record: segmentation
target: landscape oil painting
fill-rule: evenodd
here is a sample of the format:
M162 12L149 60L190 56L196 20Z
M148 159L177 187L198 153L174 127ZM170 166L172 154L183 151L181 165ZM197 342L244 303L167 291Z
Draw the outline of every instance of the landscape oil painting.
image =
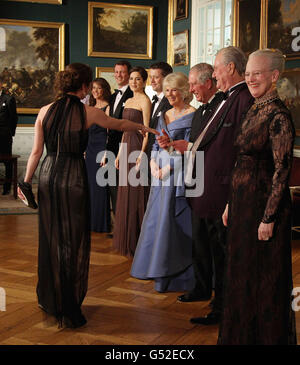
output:
M45 105L53 101L53 85L56 73L64 68L64 24L60 23L40 22L0 19L0 74L3 80L4 88L16 98L17 108L18 113L27 114L34 114L38 112L41 106Z
M298 0L267 0L267 48L278 48L286 55L288 59L300 59L300 8Z
M89 9L88 14L88 56L147 59L152 58L153 21L153 6L128 5L92 2L88 2Z

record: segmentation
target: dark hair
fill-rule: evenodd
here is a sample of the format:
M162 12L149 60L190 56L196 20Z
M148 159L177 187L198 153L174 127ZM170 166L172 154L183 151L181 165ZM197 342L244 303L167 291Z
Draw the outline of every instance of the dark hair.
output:
M116 65L127 66L128 73L129 73L132 67L129 61L125 60L119 60L119 61L115 63L115 67Z
M141 76L144 82L146 81L148 77L148 73L147 72L144 68L140 66L135 66L137 67L132 68L129 73L129 75L134 72L138 72Z
M103 78L97 78L92 81L92 84L97 83L101 87L103 91L103 95L102 97L105 101L109 102L111 98L111 88L108 82ZM96 104L96 100L91 93L89 100L89 104L90 106L94 106Z
M54 85L55 94L57 99L58 98L65 94L69 92L75 92L79 90L84 85L89 86L93 78L93 74L92 70L88 65L80 63L73 63L66 66L65 70L61 71L57 73Z
M160 69L162 73L163 77L164 77L173 72L173 70L171 66L168 63L164 62L157 62L159 63L155 63L150 66L150 69Z

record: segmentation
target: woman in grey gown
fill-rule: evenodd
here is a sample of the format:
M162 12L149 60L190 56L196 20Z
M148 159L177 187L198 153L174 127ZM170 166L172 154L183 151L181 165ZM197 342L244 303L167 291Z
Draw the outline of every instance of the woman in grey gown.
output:
M150 166L151 164L152 184L150 194L131 270L131 276L141 279L155 279L155 290L159 292L174 291L184 291L192 289L194 285L194 274L192 264L191 212L186 200L182 168L182 156L160 149L156 141L152 150ZM160 116L158 124L158 133L164 128L172 140L181 139L188 140L195 109L189 104L192 99L189 89L188 77L180 72L170 74L165 78L163 86L164 93L172 107L165 114Z

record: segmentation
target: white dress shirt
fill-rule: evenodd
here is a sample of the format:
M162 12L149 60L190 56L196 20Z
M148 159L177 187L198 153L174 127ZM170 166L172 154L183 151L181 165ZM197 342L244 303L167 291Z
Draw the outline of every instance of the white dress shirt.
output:
M128 84L119 89L122 93L118 92L118 93L115 100L113 109L114 113L123 95L126 91L129 86Z

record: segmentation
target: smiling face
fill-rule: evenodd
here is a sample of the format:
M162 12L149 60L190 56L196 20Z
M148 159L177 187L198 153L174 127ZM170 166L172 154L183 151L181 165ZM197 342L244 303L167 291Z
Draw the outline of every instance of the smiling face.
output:
M94 82L92 86L92 90L91 91L93 96L96 100L98 99L102 99L103 95L103 90L99 83L95 82Z
M261 97L266 94L270 93L273 89L273 83L277 81L279 76L279 71L275 70L271 71L270 68L270 61L267 57L261 56L254 56L249 58L246 68L245 76L245 80L248 86L250 92L253 97L257 98Z
M183 97L180 91L177 89L173 87L166 85L165 90L165 95L169 102L172 107L178 107L184 103Z
M152 89L158 94L160 94L162 92L163 88L163 83L164 77L162 74L162 73L161 69L150 69L149 71L149 75L151 83Z
M214 71L212 75L216 80L217 82L217 88L224 92L228 90L230 86L228 79L230 75L230 64L226 65L224 63L222 52L218 53L215 59L214 66Z
M129 76L128 70L126 65L115 65L114 72L115 79L117 83L119 88L120 88L128 84Z
M131 73L129 79L129 85L130 89L134 92L138 92L143 91L144 86L145 88L145 83L140 73L135 71Z
M205 103L207 103L209 99L208 95L207 82L202 83L198 80L198 76L197 72L190 71L189 76L189 91L194 94L198 102Z

